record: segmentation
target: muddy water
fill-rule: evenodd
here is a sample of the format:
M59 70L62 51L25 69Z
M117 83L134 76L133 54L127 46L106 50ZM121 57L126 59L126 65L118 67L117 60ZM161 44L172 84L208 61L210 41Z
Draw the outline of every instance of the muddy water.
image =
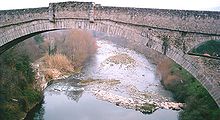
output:
M38 120L39 119L52 120L147 120L178 120L178 111L166 109L159 109L154 112L150 114L143 114L142 112L131 109L125 106L119 106L107 98L100 97L97 96L97 92L102 91L105 93L111 93L107 95L114 95L133 100L137 99L141 96L136 95L134 98L134 94L127 89L131 88L135 88L135 90L144 93L154 95L150 97L157 101L161 101L166 100L172 101L172 96L170 92L166 91L160 83L160 79L156 74L155 65L149 63L147 59L142 55L136 52L113 44L105 41L98 41L98 45L99 47L96 54L88 61L80 74L71 77L65 80L56 81L51 85L46 88L44 92L44 102L40 105L38 109L33 112L29 117L30 118ZM88 82L82 82L83 80ZM98 82L100 81L106 81L104 82Z

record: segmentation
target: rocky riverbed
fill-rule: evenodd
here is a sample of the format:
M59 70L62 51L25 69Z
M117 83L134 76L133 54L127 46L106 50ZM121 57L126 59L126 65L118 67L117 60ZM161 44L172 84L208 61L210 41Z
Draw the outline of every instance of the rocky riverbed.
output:
M142 112L143 113L151 113L155 111L160 108L163 109L181 110L184 106L184 104L182 103L177 103L169 99L158 94L140 91L134 86L132 85L126 86L126 91L122 91L120 87L122 87L120 80L114 80L94 79L89 79L85 80L78 80L73 82L75 88L71 88L77 91L81 91L92 93L97 99L108 102L127 109L131 109ZM65 87L62 87L58 88L54 88L53 90L58 92L65 91ZM71 81L67 83L71 84Z
M118 106L124 107L125 108L132 109L145 113L151 113L160 108L164 109L168 109L179 110L183 108L184 104L182 103L178 103L174 102L168 98L161 96L160 95L147 92L143 92L139 91L136 87L132 85L126 86L126 91L124 91L127 95L127 96L120 94L122 95L118 94L121 92L120 89L120 80L93 80L89 79L91 80L83 80L79 82L79 85L87 85L85 86L84 86L86 91L92 92L95 97L96 95L97 99L98 99L112 103Z
M59 94L63 93L68 96L71 96L71 99L78 102L83 95L84 94L90 94L98 100L100 101L104 101L113 105L123 108L138 111L149 114L154 112L160 109L179 110L184 107L184 103L176 103L172 98L172 94L164 89L160 82L160 77L156 73L155 66L147 61L145 57L135 52L125 48L121 48L117 46L108 43L104 41L99 41L98 44L100 47L97 52L96 56L92 57L89 62L85 64L85 66L80 73L65 78L65 80L56 80L52 83L54 85L46 90L50 94ZM38 66L39 62L32 66L35 66L35 70L41 71ZM62 75L57 75L58 79L61 77L67 77ZM43 87L45 87L45 82L41 82ZM42 77L41 73L38 75Z
M80 84L84 83L84 86L86 82L85 90L94 93L92 94L101 100L110 102L111 103L125 108L132 109L145 113L151 113L160 108L164 109L168 109L179 110L183 108L185 104L181 103L177 103L173 101L170 97L166 97L157 93L143 89L141 90L137 84L135 84L139 82L134 79L132 81L124 79L120 80L111 80L91 79L87 80L81 80ZM101 63L101 67L105 68L106 67L112 67L116 67L117 68L114 70L120 69L127 71L125 70L137 69L136 67L142 66L144 62L140 63L140 61L136 60L133 57L126 53L122 53L114 52L114 54L104 59ZM149 84L149 82L147 87L151 87L149 88L160 86L160 83L156 84L155 83ZM145 77L145 75L141 75L138 77ZM131 83L133 82L134 84Z

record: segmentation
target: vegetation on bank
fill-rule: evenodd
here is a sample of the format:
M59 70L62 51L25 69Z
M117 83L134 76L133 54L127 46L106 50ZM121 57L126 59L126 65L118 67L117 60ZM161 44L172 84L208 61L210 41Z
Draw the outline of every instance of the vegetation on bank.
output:
M180 112L179 120L219 120L220 118L220 110L213 99L212 98L206 90L193 76L180 66L173 62L167 59L165 59L158 65L158 69L160 72L162 76L162 83L165 85L166 89L170 90L174 95L174 97L177 101L186 103L186 106L183 111Z
M55 79L60 77L64 75L72 74L72 73L80 71L80 70L85 62L89 57L95 53L97 48L96 41L90 33L85 31L79 30L71 30L65 32L61 35L54 34L52 33L50 37L52 41L47 39L49 38L45 38L42 40L47 43L48 43L45 47L49 48L49 51L46 51L44 55L41 59L42 64L40 65L39 69L45 72L42 73L46 76L46 79Z
M26 114L36 103L40 101L41 97L41 92L35 89L34 83L35 83L34 75L32 68L30 64L30 58L25 54L21 52L19 52L18 48L13 48L9 50L0 55L0 119L3 120L14 120L19 119L25 116L25 112Z
M54 34L48 33L45 35L38 35L25 41L10 49L0 55L0 120L15 120L23 118L30 109L37 103L41 101L42 94L39 90L39 81L35 81L35 74L31 65L31 62L35 62L37 60L42 60L44 68L48 70L45 76L49 79L53 79L53 75L51 75L54 70L57 70L61 74L66 73L70 73L77 70L78 67L79 69L90 56L95 53L97 48L95 40L90 33L78 30L73 30L71 31L59 31ZM51 45L53 45L53 54L49 55ZM45 36L51 34L49 38Z
M220 57L220 40L211 40L206 42L205 42L202 44L191 50L193 51L190 52L201 54L206 54L217 57Z

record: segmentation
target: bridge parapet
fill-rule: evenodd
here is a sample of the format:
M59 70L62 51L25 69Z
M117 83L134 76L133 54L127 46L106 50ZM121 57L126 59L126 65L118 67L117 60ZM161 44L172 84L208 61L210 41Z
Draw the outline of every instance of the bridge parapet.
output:
M6 26L19 23L24 22L29 20L40 19L47 19L48 17L48 7L43 7L41 8L35 8L25 9L9 10L4 10L0 11L0 27Z
M177 10L157 9L139 8L117 7L113 7L97 6L95 9L95 18L98 19L108 19L119 22L135 24L138 26L149 27L164 29L167 29L175 31L179 31L192 32L199 33L216 34L220 35L220 12L210 11L203 11L181 10Z
M60 3L51 3L53 4L55 17L57 19L65 18L66 19L74 18L75 19L83 19L92 20L92 21L94 20L93 16L94 10L94 5L96 5L92 2L64 2Z
M72 19L70 18L81 19L87 19L93 22L94 21L100 19L106 19L118 22L122 22L128 24L132 24L138 26L148 27L168 30L184 32L190 32L206 34L211 34L220 36L220 12L206 11L201 11L179 10L153 9L143 8L114 7L108 7L94 4L93 2L63 2L59 3L50 3L49 7L38 8L28 9L14 10L10 10L0 11L0 27L7 25L13 24L29 20L40 19L48 19L51 21L61 18ZM52 9L52 14L50 13Z

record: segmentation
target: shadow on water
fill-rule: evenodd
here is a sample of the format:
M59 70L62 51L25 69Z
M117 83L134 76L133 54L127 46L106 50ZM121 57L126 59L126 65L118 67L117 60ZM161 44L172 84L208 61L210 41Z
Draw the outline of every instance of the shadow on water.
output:
M45 103L43 98L42 101L29 111L27 115L24 120L34 120L32 119L37 120L44 120L43 116L45 111L44 112L43 104Z

